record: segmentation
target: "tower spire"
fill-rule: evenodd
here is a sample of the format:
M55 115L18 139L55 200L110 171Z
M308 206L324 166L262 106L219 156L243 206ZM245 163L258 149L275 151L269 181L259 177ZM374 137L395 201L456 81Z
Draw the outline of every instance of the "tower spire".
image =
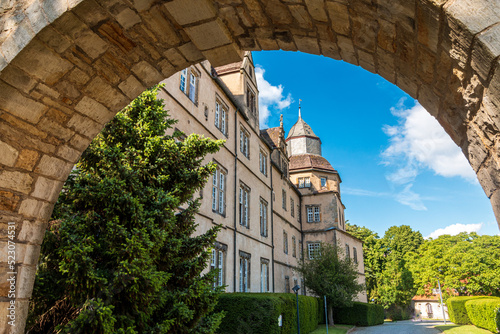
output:
M301 101L303 100L299 99L299 118L301 118Z

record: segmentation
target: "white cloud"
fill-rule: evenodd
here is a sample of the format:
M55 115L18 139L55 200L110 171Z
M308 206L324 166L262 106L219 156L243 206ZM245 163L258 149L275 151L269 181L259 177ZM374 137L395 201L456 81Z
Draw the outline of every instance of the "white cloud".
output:
M439 124L418 102L413 108L403 109L400 104L390 111L399 118L399 125L393 126L386 126L382 129L390 138L390 145L382 154L385 165L396 164L400 168L387 177L390 181L401 184L409 182L417 176L421 169L429 168L439 175L446 177L459 176L473 183L477 180L476 176L462 152Z
M477 182L476 176L462 152L446 133L436 120L418 103L412 108L404 108L404 99L401 99L395 107L391 108L391 113L398 118L398 124L393 126L384 125L383 130L389 138L390 145L382 153L382 164L395 168L385 176L395 190L394 200L415 210L427 210L422 197L411 189L418 175L425 169L431 169L435 174L447 177L460 177L470 182Z
M376 192L368 190L355 188L343 187L342 189L342 193L345 194L357 196L375 197L379 197L390 196L390 193Z
M257 66L255 70L256 77L259 90L259 106L260 124L262 129L268 126L268 121L271 114L271 110L269 109L274 109L280 111L289 107L293 101L292 97L290 93L284 98L283 92L284 88L281 84L277 86L274 86L266 80L265 81L264 76L265 70L261 67Z
M482 228L483 224L484 223L479 223L477 224L455 224L447 226L448 227L438 229L431 233L429 236L425 237L427 239L431 238L435 239L441 235L456 235L462 232L466 232L469 233L473 232L477 232Z

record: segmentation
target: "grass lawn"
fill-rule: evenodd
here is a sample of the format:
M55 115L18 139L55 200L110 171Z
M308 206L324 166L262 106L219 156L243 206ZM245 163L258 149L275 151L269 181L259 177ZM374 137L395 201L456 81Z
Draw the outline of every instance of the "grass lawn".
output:
M446 334L491 334L491 332L487 330L476 327L472 325L458 325L453 324L449 325L443 325L435 326L435 328L441 331Z
M337 325L333 326L329 326L328 329L328 334L345 334L350 329L355 326L347 325ZM326 325L322 324L324 325L319 325L317 329L310 333L311 334L326 334Z

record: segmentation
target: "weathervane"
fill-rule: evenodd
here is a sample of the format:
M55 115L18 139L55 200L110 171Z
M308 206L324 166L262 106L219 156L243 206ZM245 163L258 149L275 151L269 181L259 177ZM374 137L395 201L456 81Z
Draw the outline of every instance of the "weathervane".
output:
M301 101L303 100L299 99L299 118L301 118Z

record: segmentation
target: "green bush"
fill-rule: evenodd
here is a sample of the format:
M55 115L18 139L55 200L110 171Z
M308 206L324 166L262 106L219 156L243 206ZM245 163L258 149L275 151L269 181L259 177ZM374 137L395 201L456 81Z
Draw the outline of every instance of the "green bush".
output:
M225 316L220 325L217 333L222 334L288 334L295 333L297 329L296 304L296 296L292 294L248 293L227 293L220 296L215 312L225 311ZM306 296L299 296L300 321L301 333L308 333L316 329L319 319L319 302L318 298ZM278 316L282 314L283 326L278 328Z
M469 318L473 325L479 327L484 328L497 334L499 328L497 326L498 309L500 308L500 298L492 298L490 299L470 300L465 303L466 310Z
M333 311L333 315L335 323L347 324L351 325L362 326L371 326L380 324L384 323L384 311L383 306L375 304L364 303L360 302L354 302L352 307L348 307L336 308Z
M487 298L491 298L487 296L462 296L460 297L452 297L447 300L446 305L447 303L448 312L450 319L450 321L456 324L468 325L472 324L467 314L467 309L466 311L465 303L470 300L476 299Z
M397 305L391 305L388 309L384 310L385 316L386 318L391 320L394 321L407 320L411 319L412 314L413 310L411 307L404 307Z

